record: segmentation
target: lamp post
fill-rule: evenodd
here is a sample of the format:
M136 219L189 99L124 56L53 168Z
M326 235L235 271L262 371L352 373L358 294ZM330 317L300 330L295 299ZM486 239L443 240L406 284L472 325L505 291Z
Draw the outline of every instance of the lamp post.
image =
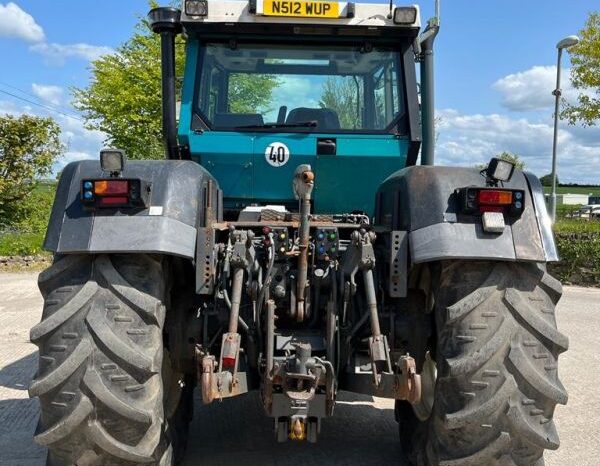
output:
M562 94L561 85L561 71L562 53L565 48L568 48L578 44L580 40L578 37L573 35L565 38L557 44L558 53L557 76L556 88L553 92L555 99L554 128L553 143L552 166L552 187L550 201L551 218L553 223L556 221L556 177L557 153L558 128L560 104L560 98Z

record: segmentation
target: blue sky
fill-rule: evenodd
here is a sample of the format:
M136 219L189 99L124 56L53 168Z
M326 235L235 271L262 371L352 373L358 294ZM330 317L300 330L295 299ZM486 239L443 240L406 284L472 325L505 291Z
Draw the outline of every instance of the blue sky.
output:
M517 0L442 0L442 30L438 39L436 52L437 90L436 108L440 118L437 163L471 165L483 162L499 151L507 150L521 154L529 168L540 176L550 171L552 127L552 93L556 71L556 42L566 35L576 34L583 26L590 10L600 8L600 1ZM104 0L100 2L64 0L43 1L37 0L0 0L0 54L4 64L0 72L0 112L52 114L62 126L69 151L60 164L80 158L95 157L103 141L103 134L86 131L76 113L70 106L69 87L86 85L89 79L89 61L115 48L129 36L139 16L148 12L146 0ZM560 134L559 175L562 181L600 183L600 128L570 127L563 122ZM433 0L420 3L424 21L433 12ZM6 92L59 110L69 117L10 96ZM568 100L576 95L569 85L567 70L563 87ZM569 69L568 56L563 64Z

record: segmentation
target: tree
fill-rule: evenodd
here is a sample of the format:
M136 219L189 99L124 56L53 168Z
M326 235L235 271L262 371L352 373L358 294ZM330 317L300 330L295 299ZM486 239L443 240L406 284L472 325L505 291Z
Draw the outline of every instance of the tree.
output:
M229 111L235 113L268 113L268 107L272 100L272 91L281 83L276 76L259 74L254 75L246 74L234 74L230 76L228 101L229 107Z
M324 82L323 91L319 104L321 108L327 108L336 112L340 121L341 128L346 129L354 129L360 125L360 111L357 107L361 92L361 87L356 80L349 77L330 77Z
M162 142L162 105L160 53L160 37L150 31L147 19L141 19L136 26L132 37L119 47L114 54L104 56L91 63L92 81L87 88L73 89L74 103L75 107L84 113L87 128L102 131L108 135L107 144L126 150L129 159L159 159L164 157L164 150ZM237 75L231 80L230 111L240 111L255 112L270 101L271 93L277 82L275 77L266 75L257 77L246 75ZM183 76L185 59L185 40L182 36L176 44L176 76ZM152 0L149 7L157 6ZM177 92L181 90L179 81Z
M600 119L600 12L592 12L589 17L584 28L580 32L581 42L570 49L572 66L571 71L571 81L574 88L580 91L576 104L564 103L563 117L568 119L570 124L582 123L585 127L595 125Z
M137 24L133 36L116 50L116 54L106 55L92 62L92 81L87 88L73 90L74 104L84 115L87 129L99 130L107 134L106 144L126 150L128 158L137 159L151 158L155 159L164 158L161 129L161 88L160 37L150 31L147 20L143 19ZM177 72L180 76L183 71L183 46L177 44Z
M525 167L525 162L521 159L519 155L510 152L505 151L495 156L496 157L514 164L518 169L523 170Z
M13 215L13 211L18 210L19 201L23 200L35 187L38 179L50 174L53 164L64 151L64 147L59 138L60 134L60 127L53 119L27 115L17 117L8 115L0 117L0 223L6 223Z
M505 151L501 153L494 156L496 158L507 161L514 164L518 169L523 170L525 167L525 162L521 159L519 155L509 152ZM487 164L477 164L475 167L480 170L483 170L487 168Z
M540 181L543 187L544 186L548 187L552 186L552 175L550 174L549 174L542 176L540 179ZM557 176L556 181L557 185L560 185L559 180Z

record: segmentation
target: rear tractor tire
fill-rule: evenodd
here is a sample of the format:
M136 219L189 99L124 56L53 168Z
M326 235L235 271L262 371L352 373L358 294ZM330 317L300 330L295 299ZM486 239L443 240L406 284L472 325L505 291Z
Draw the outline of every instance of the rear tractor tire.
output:
M567 404L567 393L558 378L557 367L558 356L568 348L568 340L556 327L555 308L563 291L560 283L549 275L543 264L461 261L439 263L433 267L438 274L434 291L437 344L432 350L437 372L432 406L428 415L404 402L397 402L396 413L400 426L401 443L412 464L442 466L540 466L544 464L543 455L545 449L558 449L559 441L553 418L556 404Z
M140 255L71 255L58 258L51 267L39 276L39 286L45 300L42 321L31 330L31 341L39 347L39 368L37 376L30 387L30 396L40 398L41 414L35 441L49 447L47 466L132 466L140 464L152 466L171 466L185 442L177 435L185 432L186 417L177 408L189 398L182 379L170 369L169 353L163 346L163 327L168 293L168 260L162 256Z

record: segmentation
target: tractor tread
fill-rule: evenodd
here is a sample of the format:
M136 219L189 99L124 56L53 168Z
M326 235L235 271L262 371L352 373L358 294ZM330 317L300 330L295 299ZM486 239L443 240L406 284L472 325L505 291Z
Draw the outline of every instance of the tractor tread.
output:
M86 256L61 257L40 277L39 286L45 300L42 322L31 330L31 339L40 349L40 373L29 389L30 396L40 396L41 414L35 441L49 447L48 465L131 466L142 464L153 466L172 466L173 456L170 436L165 422L162 374L163 343L162 328L164 313L163 299L167 290L164 284L164 261L145 255ZM121 323L113 318L118 315L129 318Z
M47 430L36 435L34 438L37 443L48 446L57 442L72 434L84 421L93 411L93 406L89 398L82 396L80 401L74 410L69 415Z
M501 388L490 398L479 405L472 408L466 408L463 410L449 414L445 416L446 425L448 429L456 429L465 425L478 423L483 424L488 421L490 417L496 413L501 409L507 406L509 398L516 388L516 383L513 377L509 376L504 382Z
M520 376L524 380L537 392L542 396L556 403L564 405L568 402L568 397L567 392L559 380L553 381L544 374L537 370L520 345L513 345L510 350L509 359L514 369Z
M132 342L125 342L115 334L104 317L98 312L90 312L86 318L90 332L94 337L103 347L104 351L111 353L112 357L121 364L143 373L148 376L156 372L154 360L137 349Z
M505 432L501 432L500 436L490 443L483 449L473 454L468 456L450 460L444 460L440 462L440 466L480 466L490 464L490 459L499 457L507 453L510 449L511 440L509 434Z
M447 307L447 323L453 323L463 318L469 313L492 296L498 289L498 285L502 282L503 278L500 267L495 267L491 272L481 287L451 306Z
M48 334L56 330L84 307L96 293L98 287L95 282L89 280L83 287L70 301L63 305L60 309L44 320L32 328L30 332L30 340L35 343ZM50 305L54 305L53 301ZM47 300L46 305L49 305Z
M153 297L141 292L131 285L115 268L110 259L106 256L100 256L98 260L99 271L103 276L111 289L119 299L131 307L140 314L148 319L155 325L162 325L164 318L164 310L160 301Z
M92 346L88 340L82 340L68 357L60 365L43 377L33 381L29 389L29 395L32 397L38 397L55 389L65 382L87 359L92 354Z
M148 424L152 423L152 413L143 409L139 409L130 403L125 402L120 398L104 384L100 375L94 368L87 370L83 378L83 383L95 398L108 408L117 413L122 417L128 419L133 422Z
M562 290L561 284L547 273L543 264L472 261L451 261L437 264L440 276L439 285L435 292L435 315L438 334L436 356L438 371L435 401L432 414L424 426L427 435L418 445L417 459L427 457L432 465L456 466L543 465L543 450L559 448L559 439L553 419L556 404L566 404L568 397L556 371L558 355L568 348L568 338L557 330L554 316L556 304ZM463 337L471 336L475 327L477 337L464 342Z
M156 424L149 430L144 438L137 445L133 446L128 445L117 440L112 436L101 426L99 422L95 421L90 424L89 429L89 436L95 444L101 449L114 457L127 461L137 463L151 463L155 461L153 453L159 442L160 438L160 425Z
M569 345L568 338L556 329L556 326L544 319L541 314L525 301L521 294L516 289L507 289L504 298L505 302L513 313L524 322L541 338L553 344L559 353L566 351Z

